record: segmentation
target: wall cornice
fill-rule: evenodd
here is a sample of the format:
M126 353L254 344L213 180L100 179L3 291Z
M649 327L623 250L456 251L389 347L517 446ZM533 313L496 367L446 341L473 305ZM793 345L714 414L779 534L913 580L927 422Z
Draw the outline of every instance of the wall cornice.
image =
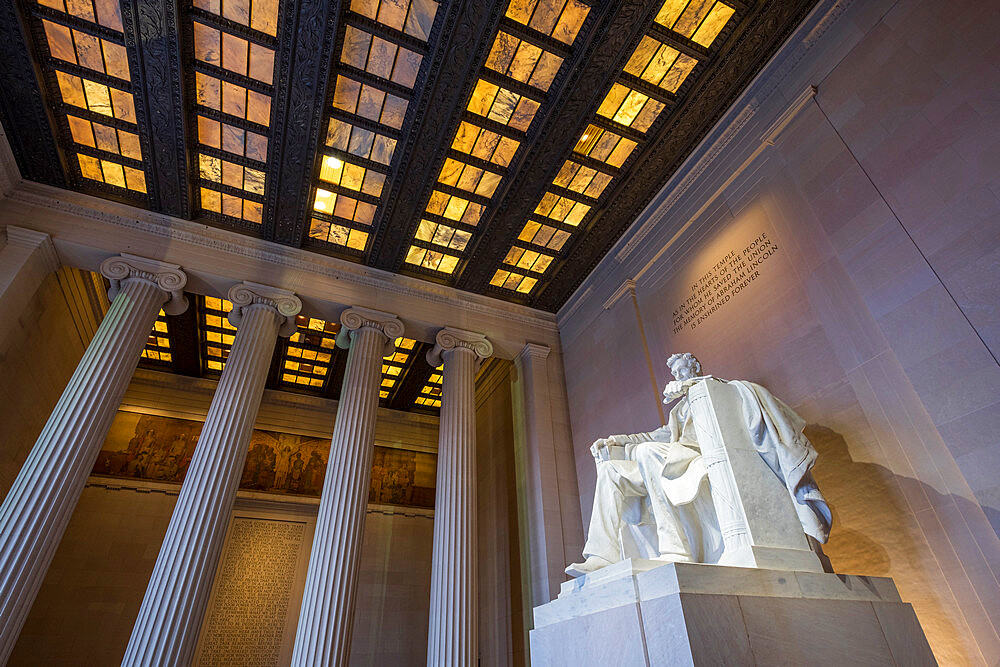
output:
M123 229L148 235L152 243L175 251L181 245L205 249L235 259L268 264L295 272L311 273L365 289L373 293L390 293L409 299L430 302L482 316L501 319L556 333L556 317L550 313L480 295L299 249L288 247L209 226L29 181L22 181L9 195L6 202L44 209L55 214L42 225L29 218L16 223L28 227L40 227L56 240L65 239L113 254L121 252L122 248L104 247L101 239L87 237L85 230L76 229L72 218L82 218L115 229ZM240 282L246 276L231 276L233 282ZM277 285L286 289L296 289L294 285ZM453 324L440 321L439 325Z

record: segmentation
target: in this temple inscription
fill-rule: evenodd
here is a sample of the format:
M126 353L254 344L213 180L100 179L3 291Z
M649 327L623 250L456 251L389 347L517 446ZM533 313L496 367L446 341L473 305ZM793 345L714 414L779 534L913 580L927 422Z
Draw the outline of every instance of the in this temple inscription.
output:
M203 632L199 663L203 665L231 665L268 667L281 664L283 641L297 560L307 525L301 522L234 517L232 523L224 557L216 580L213 603Z
M716 312L760 276L760 269L765 262L777 252L779 248L764 232L745 247L739 250L731 250L691 285L691 294L672 312L672 333L676 334L686 328L694 329Z

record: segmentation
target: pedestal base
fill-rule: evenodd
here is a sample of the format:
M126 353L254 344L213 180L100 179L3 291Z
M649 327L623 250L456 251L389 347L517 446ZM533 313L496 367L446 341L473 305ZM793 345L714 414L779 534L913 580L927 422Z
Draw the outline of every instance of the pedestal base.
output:
M910 604L902 602L891 579L822 573L739 568L687 563L666 564L658 561L630 559L563 584L558 599L534 609L534 628L530 633L531 663L549 666L617 665L621 666L698 665L932 665L936 663Z

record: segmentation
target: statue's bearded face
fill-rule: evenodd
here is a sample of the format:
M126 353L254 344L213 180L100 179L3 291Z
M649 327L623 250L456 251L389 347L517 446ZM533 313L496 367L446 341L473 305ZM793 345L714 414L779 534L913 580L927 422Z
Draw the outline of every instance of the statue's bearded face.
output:
M671 364L670 369L675 379L682 381L695 377L697 372L694 360L690 358L681 358Z

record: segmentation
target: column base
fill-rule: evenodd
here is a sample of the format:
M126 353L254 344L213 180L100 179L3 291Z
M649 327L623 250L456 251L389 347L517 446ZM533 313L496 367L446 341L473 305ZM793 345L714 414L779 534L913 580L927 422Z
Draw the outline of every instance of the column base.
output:
M534 609L534 628L530 633L531 664L559 666L608 665L634 666L679 665L764 665L783 664L816 665L886 664L937 665L911 606L901 600L892 579L826 573L742 568L689 563L664 563L652 560L629 559L563 584L558 599Z

